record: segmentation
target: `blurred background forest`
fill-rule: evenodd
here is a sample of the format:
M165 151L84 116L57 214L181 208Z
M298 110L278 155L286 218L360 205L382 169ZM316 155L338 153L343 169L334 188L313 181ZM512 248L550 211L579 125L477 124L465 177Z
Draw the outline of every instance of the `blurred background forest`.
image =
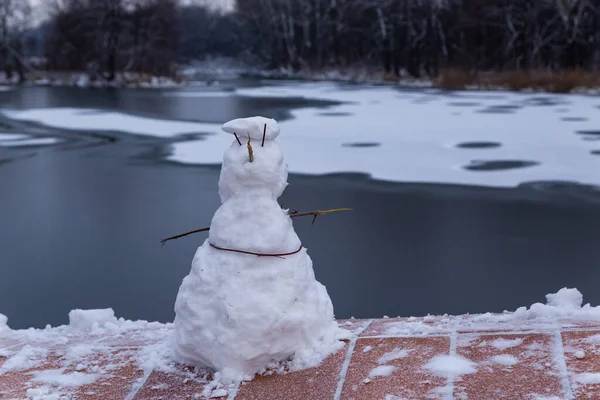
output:
M6 79L23 81L35 71L74 71L87 73L92 79L112 81L121 73L148 74L154 76L175 76L181 68L206 59L228 60L263 71L312 72L359 70L375 71L385 79L437 77L441 74L459 80L476 73L511 73L535 71L552 74L576 71L577 79L594 75L600 66L600 0L238 0L226 5L218 0L187 1L169 0L0 0L0 68Z

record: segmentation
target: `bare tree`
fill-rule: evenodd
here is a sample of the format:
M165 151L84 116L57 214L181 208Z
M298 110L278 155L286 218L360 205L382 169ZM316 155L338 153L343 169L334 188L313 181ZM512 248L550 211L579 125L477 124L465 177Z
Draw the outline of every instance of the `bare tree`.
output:
M12 71L15 67L18 73L20 82L25 80L25 61L22 54L23 42L23 33L31 24L29 17L31 11L31 7L28 0L0 0L0 62L8 79L12 79Z

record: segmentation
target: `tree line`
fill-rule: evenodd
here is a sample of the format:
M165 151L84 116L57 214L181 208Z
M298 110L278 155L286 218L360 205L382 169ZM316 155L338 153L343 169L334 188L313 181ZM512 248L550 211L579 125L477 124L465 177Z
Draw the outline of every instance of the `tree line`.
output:
M42 0L43 22L36 26L28 0L0 0L0 68L9 76L15 72L21 76L29 65L24 61L35 55L44 59L44 69L67 71L84 71L110 82L120 71L164 75L173 75L178 65L211 56L223 56L251 61L261 67L319 71L356 66L377 68L389 75L437 76L442 69L493 71L546 69L553 70L578 69L597 70L600 66L600 0L236 0L233 11L227 12L213 8L208 0L182 3L178 0Z
M332 66L350 66L354 64L379 65L385 72L400 75L403 70L415 77L423 75L436 76L442 68L456 68L481 71L535 69L552 69L557 70L578 68L596 70L600 65L600 0L237 0L237 16L241 30L249 40L245 45L272 67L323 69Z

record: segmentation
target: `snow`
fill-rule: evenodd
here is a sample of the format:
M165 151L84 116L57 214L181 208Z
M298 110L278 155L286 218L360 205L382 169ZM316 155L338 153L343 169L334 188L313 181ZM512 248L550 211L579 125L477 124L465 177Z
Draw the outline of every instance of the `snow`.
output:
M554 307L566 309L576 310L582 306L583 302L583 296L577 289L573 288L570 289L566 288L562 288L559 292L546 295L548 305Z
M34 377L31 381L54 385L72 387L90 384L94 382L99 378L99 374L89 374L78 372L64 373L65 369L56 369L34 372Z
M76 309L69 312L69 325L75 329L84 330L90 330L99 327L104 327L117 324L117 320L115 316L114 311L110 308L106 309L96 309L86 310Z
M580 319L600 319L600 306L593 307L588 304L582 306L583 300L582 294L575 288L569 289L565 287L561 289L556 293L546 295L547 300L547 304L537 303L531 305L529 309L522 307L515 311L515 316L525 318L547 318L572 317Z
M1 143L5 141L11 141L24 139L28 137L27 135L22 134L4 133L0 133L0 143Z
M431 359L424 367L424 368L437 375L446 377L467 374L475 373L477 364L464 357L456 355L439 355Z
M501 92L455 92L448 96L434 90L409 91L365 86L355 89L333 84L316 83L237 89L231 96L284 98L293 97L341 102L326 109L304 108L292 111L293 118L279 123L286 134L281 139L281 145L286 153L291 172L309 174L348 172L366 173L377 179L392 181L447 183L502 187L513 187L525 182L548 180L600 184L600 158L589 153L595 149L593 141L584 141L575 131L595 130L600 122L600 115L595 107L599 102L596 97L583 95L532 94ZM194 140L175 143L170 160L192 164L214 163L214 157L209 154L214 147L211 141L219 141L219 137L209 137L206 141ZM489 171L473 171L463 168L478 160L524 160L540 163L531 167ZM501 143L499 147L483 149L459 149L457 143L481 141ZM379 143L378 147L352 148L343 145L363 142ZM571 114L588 120L573 122L560 119ZM510 113L490 112L504 106L514 106ZM471 107L451 105L460 102L478 103ZM568 107L570 113L557 113L556 109Z
M495 340L491 343L491 347L492 346L499 350L506 350L506 349L515 347L520 345L523 343L523 339L519 338L513 339L506 339L500 338Z
M384 400L408 400L408 399L401 397L389 394L386 394L384 398Z
M279 124L286 133L280 140L292 173L309 174L351 172L366 173L377 179L392 181L445 183L503 187L514 187L524 182L541 181L567 181L593 185L600 185L600 157L590 154L597 142L583 140L578 131L595 131L600 121L596 106L600 103L597 97L577 94L564 95L499 92L455 92L447 94L431 89L426 90L400 91L394 88L361 86L357 88L328 83L307 83L303 84L242 88L229 92L216 92L231 96L285 98L291 97L340 102L327 108L308 107L291 111L292 118ZM229 138L219 133L220 124L161 120L128 115L116 112L70 108L19 110L3 110L4 114L10 118L33 121L58 128L82 130L105 130L160 137L175 137L184 133L210 133L207 137L173 143L169 160L187 164L221 164L221 149L230 144ZM480 165L487 160L521 160L539 163L528 167L499 170L477 171L465 169L468 165ZM480 149L456 148L461 142L499 142L499 147ZM366 142L380 144L375 147L352 147L347 144ZM191 91L168 93L173 96L194 97ZM564 116L581 117L583 121L563 121ZM556 112L563 108L569 109L567 113ZM199 96L206 96L206 92L197 92Z
M371 351L374 348L371 346L367 346L361 351L364 353Z
M585 354L584 351L580 350L579 350L574 353L575 358L580 359L581 359L585 358Z
M369 378L373 379L379 377L383 377L390 376L396 368L397 367L386 365L382 365L377 367L376 367L369 372Z
M25 370L34 367L39 366L39 363L46 359L48 352L46 348L37 347L27 344L17 352L13 354L10 358L8 358L0 368L0 374L7 371L20 370Z
M264 132L265 140L274 140L280 134L280 128L276 121L273 119L257 116L258 117L243 118L239 118L225 123L222 127L223 131L232 134L236 133L241 137L249 137L254 140L262 140Z
M239 381L277 363L286 363L291 371L317 365L326 357L344 346L340 339L347 338L348 333L338 327L333 315L333 306L324 286L316 281L311 260L295 232L290 218L276 201L287 185L287 169L280 149L275 141L268 139L262 146L262 132L257 133L267 120L255 117L245 121L235 120L225 124L222 129L229 132L242 126L249 130L253 156L251 161L248 145L241 145L234 139L224 154L219 186L222 204L216 212L210 225L209 238L198 249L193 260L190 274L184 278L175 303L175 332L173 345L175 358L182 363L210 368L219 372L222 382ZM266 257L221 250L230 249L267 254L294 253L279 257ZM267 130L269 137L276 137L279 129L275 121L268 121Z
M576 374L572 377L577 383L585 385L592 384L600 384L600 373L579 373L581 374Z
M491 361L494 363L509 367L514 365L518 363L518 359L515 357L511 355L507 354L504 354L500 355L492 356Z
M385 353L383 356L378 359L378 363L381 364L385 364L391 361L407 357L409 353L409 350L399 349L400 348L396 348L390 352Z
M4 141L0 140L0 147L16 147L35 146L52 145L60 142L60 140L56 138L45 138L25 139L9 141Z
M8 328L8 327L7 323L8 319L5 315L1 314L0 315L0 331L1 331Z
M165 138L172 137L186 133L215 132L219 129L219 124L175 121L135 116L118 112L79 108L42 108L38 109L18 110L1 110L6 117L16 120L31 121L55 128L89 131L114 131Z

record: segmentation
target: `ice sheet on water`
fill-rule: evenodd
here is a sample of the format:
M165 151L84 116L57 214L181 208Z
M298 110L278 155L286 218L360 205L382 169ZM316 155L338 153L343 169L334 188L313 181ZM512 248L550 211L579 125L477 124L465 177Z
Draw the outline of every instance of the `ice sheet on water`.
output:
M545 95L546 102L557 106L540 107L536 96L525 93L455 92L452 98L434 91L402 92L395 89L364 86L356 90L329 83L301 84L238 89L230 94L251 97L299 97L340 102L327 110L339 116L322 115L322 108L305 108L292 111L293 118L280 123L282 134L279 139L291 172L313 174L348 172L367 173L378 179L393 181L446 183L504 187L514 187L524 182L551 180L576 182L594 185L600 184L600 158L590 152L596 150L593 142L583 140L574 131L594 130L600 122L600 115L597 111L597 97L581 95ZM170 160L190 164L220 164L222 149L231 143L232 137L220 133L220 124L171 121L133 116L121 113L71 108L4 110L4 114L11 118L35 121L49 126L79 130L105 130L160 137L172 137L184 133L216 133L203 139L178 142L172 145ZM464 168L478 160L498 166L518 165L507 161L530 161L538 164L523 168L471 171ZM577 111L577 117L587 119L576 123L561 121L563 114L556 111L566 108ZM501 146L490 148L457 148L457 144L470 142L496 143ZM453 100L477 98L477 106L460 107L461 115L457 115ZM492 107L510 107L512 114L479 113L475 111ZM347 147L345 143L379 143L376 147Z

